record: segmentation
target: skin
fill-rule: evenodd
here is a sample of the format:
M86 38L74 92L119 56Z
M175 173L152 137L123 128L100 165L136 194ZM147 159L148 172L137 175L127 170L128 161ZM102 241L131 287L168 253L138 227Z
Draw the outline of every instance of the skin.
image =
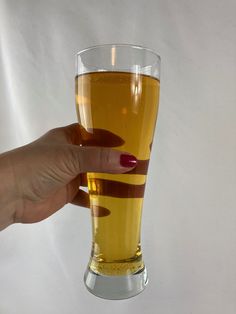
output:
M117 137L104 130L97 134L103 136L97 136L94 141L89 138L90 134L77 124L71 125L51 130L43 136L31 143L0 155L0 231L14 223L35 223L47 218L68 203L89 207L89 198L87 193L78 188L87 185L86 176L86 172L122 173L132 170L135 166L135 160L132 167L122 166L120 162L121 155L129 155L128 153L122 152L102 145L108 146L108 143L116 142L115 146L119 146L117 142ZM87 146L80 146L85 145L84 138L88 137ZM99 143L99 138L103 139Z

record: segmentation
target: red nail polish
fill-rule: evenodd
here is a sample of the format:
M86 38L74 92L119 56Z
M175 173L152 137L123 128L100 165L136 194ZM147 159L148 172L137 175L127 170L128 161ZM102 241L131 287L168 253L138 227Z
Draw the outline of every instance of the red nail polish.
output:
M132 155L122 154L120 157L120 163L122 167L132 167L136 166L137 162L137 161L136 157Z

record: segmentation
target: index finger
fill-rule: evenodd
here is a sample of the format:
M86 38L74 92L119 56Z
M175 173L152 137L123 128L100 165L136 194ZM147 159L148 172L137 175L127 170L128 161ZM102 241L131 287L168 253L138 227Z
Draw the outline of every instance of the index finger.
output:
M90 146L113 147L118 147L124 145L124 140L117 135L109 131L104 129L90 128L86 129L78 123L76 123L63 127L55 128L51 130L39 139L41 140L53 143L68 144L80 145L85 146Z

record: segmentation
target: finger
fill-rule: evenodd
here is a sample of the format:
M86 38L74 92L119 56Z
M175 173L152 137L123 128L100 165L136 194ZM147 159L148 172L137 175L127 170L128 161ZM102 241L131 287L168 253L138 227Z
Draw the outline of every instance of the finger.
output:
M54 143L66 144L71 143L69 144L74 144L78 145L82 143L81 133L80 131L80 127L78 123L73 123L75 124L67 125L69 126L55 128L50 130L45 134L37 140L38 142L38 140L49 143L56 144Z
M91 208L91 213L93 217L104 217L110 215L110 210L104 207L99 206L95 205L91 205L90 202L89 198L89 194L83 191L84 190L79 190L75 197L74 198L71 203L75 205L82 206L82 207Z
M71 145L70 150L71 154L70 158L72 159L70 164L74 173L94 172L107 173L124 173L129 171L135 167L137 163L137 159L132 155L126 152L124 152L113 149L101 147L79 147L75 145Z
M66 203L70 203L74 198L78 192L79 188L81 184L81 179L80 175L77 175L73 180L68 183L66 187L67 189L67 198Z
M115 134L109 131L104 129L90 128L86 129L81 125L77 123L68 126L57 129L55 129L59 132L64 132L69 142L76 145L81 144L84 146L93 146L112 147L116 147L120 146L124 144L124 140L122 138Z
M41 141L45 141L55 143L68 143L76 145L91 146L117 147L124 144L124 140L120 137L107 130L102 129L90 128L86 130L84 127L77 123L76 123L63 127L55 128L46 133L45 135L40 138Z
M85 146L93 146L112 147L116 147L121 146L124 144L124 140L122 138L115 134L107 130L103 129L90 128L86 130L81 126L80 125L80 129L82 141L82 145Z
M86 192L82 190L78 190L77 194L75 196L71 202L72 204L88 208L90 208L90 204L88 192L87 194Z
M81 173L80 176L80 185L85 187L88 186L87 173Z

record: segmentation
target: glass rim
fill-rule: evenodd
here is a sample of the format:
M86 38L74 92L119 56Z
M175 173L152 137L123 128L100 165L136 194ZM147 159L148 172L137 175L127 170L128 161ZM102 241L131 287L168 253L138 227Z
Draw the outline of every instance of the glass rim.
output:
M76 53L76 55L77 57L82 55L83 53L97 48L108 47L108 46L113 47L126 47L133 48L141 50L147 51L153 55L157 58L159 62L161 62L161 58L160 55L153 50L144 46L133 44L123 43L112 43L110 44L100 44L91 46L81 50Z

